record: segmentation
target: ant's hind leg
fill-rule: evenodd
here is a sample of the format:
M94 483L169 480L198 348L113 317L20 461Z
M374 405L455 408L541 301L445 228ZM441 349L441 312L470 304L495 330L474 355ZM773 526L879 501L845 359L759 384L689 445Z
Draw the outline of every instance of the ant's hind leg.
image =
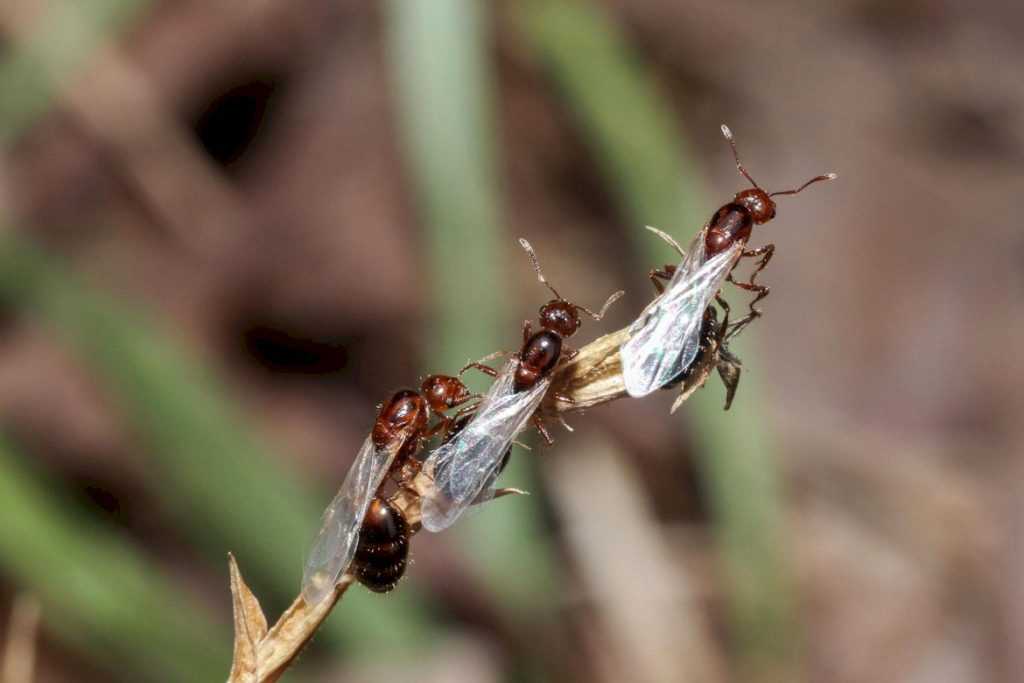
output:
M731 308L727 301L722 297L720 293L716 293L715 300L723 312L723 319L721 323L721 329L728 329L729 323L729 319L731 312Z
M535 414L532 419L533 424L544 440L547 446L553 446L554 442L541 417Z

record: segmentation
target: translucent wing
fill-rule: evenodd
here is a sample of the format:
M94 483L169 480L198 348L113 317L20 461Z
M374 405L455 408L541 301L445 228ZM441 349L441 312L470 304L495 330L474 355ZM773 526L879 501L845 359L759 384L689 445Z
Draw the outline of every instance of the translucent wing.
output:
M424 468L433 475L434 485L433 490L422 499L422 523L424 528L434 532L448 528L494 481L503 456L517 434L525 428L530 418L539 406L550 383L546 378L528 390L515 394L513 384L514 375L519 362L515 357L507 363L465 428L450 441L437 448L427 459Z
M330 594L341 575L347 568L355 554L360 529L368 507L380 486L404 439L396 439L381 449L376 449L371 436L366 439L335 497L323 514L321 528L314 542L305 566L302 589L302 594L307 605L317 605Z
M625 387L629 394L635 397L644 396L668 384L693 361L699 349L702 316L738 258L742 245L737 243L727 250L705 260L703 230L676 270L664 293L648 305L629 329L630 338L620 349Z

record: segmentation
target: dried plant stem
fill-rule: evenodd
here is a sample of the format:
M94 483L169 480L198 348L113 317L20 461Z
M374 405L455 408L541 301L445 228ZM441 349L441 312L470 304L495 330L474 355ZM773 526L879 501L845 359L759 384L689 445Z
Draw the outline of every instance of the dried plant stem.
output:
M4 683L31 683L34 678L38 631L41 614L41 608L38 600L33 595L21 594L16 597L12 608L2 666L2 679Z

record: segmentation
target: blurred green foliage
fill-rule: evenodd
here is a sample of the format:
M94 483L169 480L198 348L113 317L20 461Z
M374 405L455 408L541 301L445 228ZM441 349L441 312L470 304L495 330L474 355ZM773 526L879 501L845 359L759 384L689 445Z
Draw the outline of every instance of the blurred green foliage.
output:
M194 606L193 600L172 585L132 545L71 505L65 496L57 494L54 486L28 467L26 455L16 452L7 440L0 437L0 515L5 521L0 526L0 567L41 599L47 626L107 668L137 680L169 681L213 680L226 675L226 663L230 658L230 644L223 628L217 628L206 613Z

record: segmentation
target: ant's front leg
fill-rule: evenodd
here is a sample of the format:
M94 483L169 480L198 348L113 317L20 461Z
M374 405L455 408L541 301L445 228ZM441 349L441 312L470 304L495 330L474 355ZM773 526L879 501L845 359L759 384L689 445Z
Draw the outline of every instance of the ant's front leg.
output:
M676 266L672 265L666 265L661 269L650 269L648 276L659 295L664 293L664 286L660 280L670 281L675 274Z
M493 378L498 377L498 371L480 362L472 362L462 368L459 373L460 377L467 369L475 369Z
M754 282L758 273L767 265L774 253L775 244L769 244L757 249L743 251L741 256L751 258L761 257L757 265L751 274L747 282L739 282L734 279L731 272L727 277L727 281L742 289L756 293L755 298L750 302L748 315L735 324L740 327L744 327L751 321L762 314L761 310L756 308L756 304L767 296L770 292L770 287Z
M460 377L470 368L476 369L492 377L497 377L498 373L496 370L484 364L487 361L507 355L507 352L499 351L488 355L476 361L469 363L462 368L459 372Z

